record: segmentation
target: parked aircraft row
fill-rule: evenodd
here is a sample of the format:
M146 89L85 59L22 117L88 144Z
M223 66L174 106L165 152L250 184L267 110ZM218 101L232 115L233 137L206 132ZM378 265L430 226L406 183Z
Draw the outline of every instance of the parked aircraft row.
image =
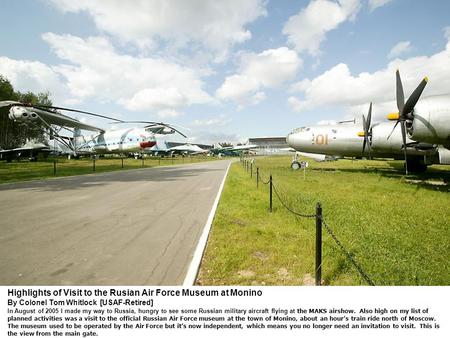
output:
M72 156L98 154L135 154L139 157L143 154L172 155L177 154L188 155L211 153L215 155L231 155L235 156L256 146L216 147L208 151L189 143L172 147L157 145L156 135L165 135L177 133L185 137L185 135L173 126L162 122L136 121L124 121L106 116L79 110L53 106L29 105L14 101L0 101L0 113L7 113L9 118L18 123L38 125L50 140L56 140L48 144L27 144L22 147L0 151L0 157L10 160L24 154L32 154L40 151L60 153ZM143 128L136 127L106 130L97 126L84 123L62 113L59 111L66 111L103 118L118 124L146 124ZM88 135L82 135L81 130L94 132Z
M362 115L362 126L355 124L346 123L335 125L303 127L293 130L287 137L287 143L296 150L308 153L342 157L362 157L360 156L383 158L405 158L405 171L425 171L427 165L433 163L450 164L450 95L443 95L426 97L418 101L429 79L424 78L405 103L403 88L399 72L396 71L396 93L398 113L388 114L386 122L380 122L372 125L371 119L372 111L372 103L370 105L367 117ZM400 123L400 129L396 128ZM297 167L298 163L292 164Z
M156 122L140 121L135 123L147 124L140 128L136 127L128 128L106 130L96 126L83 123L73 118L63 114L59 111L67 111L99 117L121 124L130 123L128 122L105 116L84 111L60 107L37 105L28 105L14 101L0 101L0 108L4 108L1 111L9 110L8 116L12 121L28 124L35 124L41 127L43 132L51 139L55 139L58 143L63 152L75 155L86 154L122 153L139 152L152 148L156 143L155 134L172 134L176 132L185 137L185 135L174 127L168 124L161 122ZM93 132L91 135L82 135L80 130L85 130Z

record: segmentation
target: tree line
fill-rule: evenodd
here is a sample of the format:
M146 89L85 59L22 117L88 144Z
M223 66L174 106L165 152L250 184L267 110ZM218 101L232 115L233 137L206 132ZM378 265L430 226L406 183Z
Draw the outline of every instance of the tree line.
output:
M8 117L9 111L8 107L0 108L0 148L9 149L22 146L29 139L34 139L40 142L45 141L46 137L42 127L39 122L26 124L15 122ZM0 74L0 101L16 101L27 104L52 105L49 92L41 92L36 94L29 91L25 93L15 90L10 82L7 78Z

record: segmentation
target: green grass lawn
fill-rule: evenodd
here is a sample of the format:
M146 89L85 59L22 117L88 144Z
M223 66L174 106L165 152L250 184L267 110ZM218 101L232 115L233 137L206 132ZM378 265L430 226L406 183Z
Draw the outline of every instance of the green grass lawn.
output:
M54 175L54 160L49 158L35 162L24 161L7 163L4 161L0 161L0 183L13 182L19 181L76 175L89 174L93 173L93 161L89 158L76 159L56 158L56 175ZM161 158L157 157L146 157L144 160L131 158L124 158L123 163L124 167L122 168L122 160L119 158L100 158L95 161L95 173L118 170L135 169L146 167L152 167L160 165L173 165L214 160L214 158L202 156L193 156L191 157L174 157L176 158L165 157Z
M450 168L446 166L431 166L426 174L404 176L402 161L358 161L344 160L318 163L310 160L305 180L303 170L294 171L290 170L290 157L275 157L255 158L254 167L259 167L266 180L272 172L275 187L292 209L310 214L315 212L315 206L318 201L322 203L324 220L376 285L450 285L450 254ZM257 191L255 175L252 179L239 162L232 165L217 211L197 282L201 285L308 285L314 284L315 230L315 218L299 218L286 211L274 195L273 213L268 213L269 201L268 186L260 185ZM323 229L323 255L322 276L324 285L367 285L330 236Z

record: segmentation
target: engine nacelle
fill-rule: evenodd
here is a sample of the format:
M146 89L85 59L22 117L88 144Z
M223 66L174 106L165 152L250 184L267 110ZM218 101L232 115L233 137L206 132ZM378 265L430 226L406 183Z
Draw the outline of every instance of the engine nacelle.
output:
M168 127L164 127L161 131L160 134L173 134L175 131L172 129Z
M450 150L447 149L443 147L439 147L438 151L439 157L439 163L442 164L450 164Z
M14 106L10 108L10 109L9 117L11 120L23 122L36 121L38 118L38 114L33 111L30 110L25 107L15 106Z
M435 144L447 144L450 138L450 97L447 95L442 95L440 96L429 97L420 100L414 109L414 117L411 125L409 123L407 130L410 137L415 140Z

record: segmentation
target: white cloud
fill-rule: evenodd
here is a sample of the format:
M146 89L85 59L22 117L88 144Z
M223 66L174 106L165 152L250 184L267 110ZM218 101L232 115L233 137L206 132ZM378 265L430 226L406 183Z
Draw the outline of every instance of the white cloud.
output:
M383 69L370 73L361 73L355 76L351 72L347 65L342 63L335 66L312 80L306 79L292 86L292 91L298 91L304 98L290 97L288 102L295 111L303 111L322 106L337 107L343 107L359 114L367 111L369 102L374 101L374 108L381 113L391 112L396 109L395 101L395 71L400 68L405 95L409 96L425 75L429 75L429 82L424 92L424 96L448 93L450 86L450 41L444 50L431 56L419 56L403 60L399 59L393 60Z
M265 7L266 2L262 0L229 0L220 2L205 0L192 0L188 1L170 0L136 0L132 1L114 0L93 1L89 0L50 0L56 7L65 12L76 12L85 11L92 17L97 27L101 30L109 33L127 42L132 42L141 47L153 47L161 41L168 42L173 48L181 48L195 44L215 52L217 58L223 60L226 56L228 48L234 44L243 42L251 38L251 32L244 27L258 18L267 14Z
M393 0L369 0L368 6L369 4L369 9L370 11L374 11L374 10L387 4L391 2Z
M167 116L167 111L171 111L194 104L200 104L210 102L212 98L202 89L203 83L194 70L171 62L156 58L134 57L117 53L109 41L102 37L91 37L86 40L69 35L58 35L51 33L45 33L43 38L60 58L67 62L51 68L60 76L66 80L68 92L79 101L92 97L105 102L111 101L119 104L130 110L139 111L147 110L155 112L160 111L163 116Z
M266 94L260 90L263 88L271 88L279 86L283 83L294 78L297 72L302 65L301 59L297 56L296 52L285 47L267 50L259 54L251 53L242 54L240 60L239 73L227 77L222 85L216 92L216 96L223 100L235 100L239 105L254 104L259 103L266 98Z
M446 26L445 28L444 26L444 34L448 41L449 39L450 41L450 26Z
M325 38L327 32L337 28L340 24L348 20L353 20L360 9L360 0L340 0L336 2L325 0L316 0L310 2L308 6L300 11L297 15L290 17L283 29L283 34L288 35L288 41L299 52L307 51L310 55L317 56L320 52L320 45Z
M12 84L15 89L24 92L51 92L53 100L57 99L59 103L67 103L68 98L67 95L68 88L63 82L60 76L50 67L40 62L24 60L16 60L5 57L0 57L0 74L4 75Z
M166 118L173 118L178 117L184 115L184 113L179 111L174 110L162 109L164 110L159 110L157 114L159 116L157 117Z
M215 144L225 142L227 142L235 144L239 142L242 142L247 139L247 138L235 133L226 133L219 131L211 131L199 130L197 131L193 131L191 132L187 141L192 143L199 142L206 144Z
M293 111L299 112L305 109L304 104L304 103L297 98L292 96L288 98L288 104Z
M203 120L199 120L197 119L192 122L192 125L196 127L205 127L218 126L222 126L227 124L232 121L224 115L223 114L219 116L220 117L209 119Z
M265 93L260 91L260 92L255 93L251 98L250 101L252 105L256 105L264 101L267 97Z
M410 52L412 48L411 45L410 41L402 41L398 43L389 51L388 58L390 59L398 57L403 54Z

